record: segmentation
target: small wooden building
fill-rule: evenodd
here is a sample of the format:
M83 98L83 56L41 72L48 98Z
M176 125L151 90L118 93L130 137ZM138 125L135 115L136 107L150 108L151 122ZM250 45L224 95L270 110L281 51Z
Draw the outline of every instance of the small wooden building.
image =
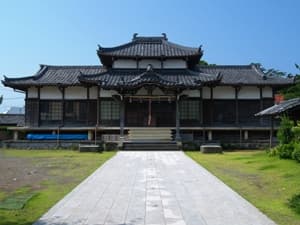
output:
M269 124L268 119L256 118L254 114L273 105L274 94L280 89L293 84L295 79L268 75L264 74L258 65L228 65L200 66L199 62L203 54L201 47L197 48L188 47L170 42L165 34L157 37L142 37L135 34L130 42L114 47L106 48L99 46L97 53L102 65L66 66L41 65L39 71L34 75L29 77L13 78L4 77L3 84L14 89L24 91L26 104L25 126L21 128L15 128L15 131L21 130L32 133L39 132L53 132L59 128L61 132L67 133L78 132L88 132L90 141L96 136L109 139L115 138L123 140L134 139L133 134L139 133L135 138L145 139L148 134L155 139L155 135L169 135L173 140L194 141L238 141L265 136L268 140Z

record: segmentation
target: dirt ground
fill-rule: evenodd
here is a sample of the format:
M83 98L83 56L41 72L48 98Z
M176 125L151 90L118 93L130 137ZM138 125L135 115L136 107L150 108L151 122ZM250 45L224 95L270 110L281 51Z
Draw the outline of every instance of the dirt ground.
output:
M47 179L47 173L46 169L39 164L37 164L34 160L26 158L19 158L11 157L0 155L0 190L7 192L12 192L22 187L26 186L32 189L39 189L41 182Z

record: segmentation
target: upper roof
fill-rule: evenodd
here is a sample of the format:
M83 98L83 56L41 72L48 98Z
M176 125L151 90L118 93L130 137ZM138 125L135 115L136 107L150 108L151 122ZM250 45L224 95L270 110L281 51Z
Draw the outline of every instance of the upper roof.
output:
M187 60L190 66L197 64L203 54L201 47L197 48L188 47L173 43L168 41L166 34L163 33L163 36L146 37L134 35L132 41L115 47L106 48L99 46L97 53L103 65L110 66L112 65L113 60L120 58L131 58L135 59L148 58L157 58L161 59L172 58L183 58Z
M294 83L294 78L288 78L269 75L265 75L256 65L230 66L200 66L194 70L186 69L154 69L143 75L147 71L144 69L114 69L101 66L61 66L41 65L40 70L33 76L17 78L6 78L1 82L6 86L22 90L24 90L31 86L55 86L60 85L65 86L82 85L82 82L87 83L93 83L100 82L102 86L107 88L111 87L121 85L123 81L129 82L133 79L136 79L143 83L149 78L149 74L152 73L152 78L161 78L161 82L164 80L170 82L169 84L176 81L176 85L189 87L193 87L210 84L213 82L216 85L230 85L237 86L242 85L263 86L267 85L274 86L286 86Z
M293 99L287 100L280 103L272 106L254 115L257 116L273 116L278 115L285 112L300 106L300 98L295 98Z

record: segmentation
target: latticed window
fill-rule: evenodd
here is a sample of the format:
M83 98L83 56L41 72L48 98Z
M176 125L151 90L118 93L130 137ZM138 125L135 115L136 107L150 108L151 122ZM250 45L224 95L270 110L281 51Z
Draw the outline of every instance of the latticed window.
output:
M101 120L118 120L120 116L120 107L118 102L114 100L104 100L100 101L100 108L101 114L100 112L101 118Z
M87 117L87 102L85 101L66 101L65 104L65 121L68 122L72 122L76 123L84 121L86 121Z
M58 121L62 120L62 103L59 101L41 101L40 104L40 120L43 121Z
M181 101L180 102L180 119L185 120L199 120L200 117L199 112L199 101L197 100L183 100Z

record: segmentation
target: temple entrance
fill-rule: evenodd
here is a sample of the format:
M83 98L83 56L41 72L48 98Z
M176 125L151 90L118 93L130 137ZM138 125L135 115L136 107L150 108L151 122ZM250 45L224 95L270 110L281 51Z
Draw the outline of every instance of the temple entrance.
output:
M145 99L127 99L125 105L125 126L134 127L171 127L175 126L176 118L176 105L175 101L170 99L162 100L153 99L149 98L149 99L143 98Z

